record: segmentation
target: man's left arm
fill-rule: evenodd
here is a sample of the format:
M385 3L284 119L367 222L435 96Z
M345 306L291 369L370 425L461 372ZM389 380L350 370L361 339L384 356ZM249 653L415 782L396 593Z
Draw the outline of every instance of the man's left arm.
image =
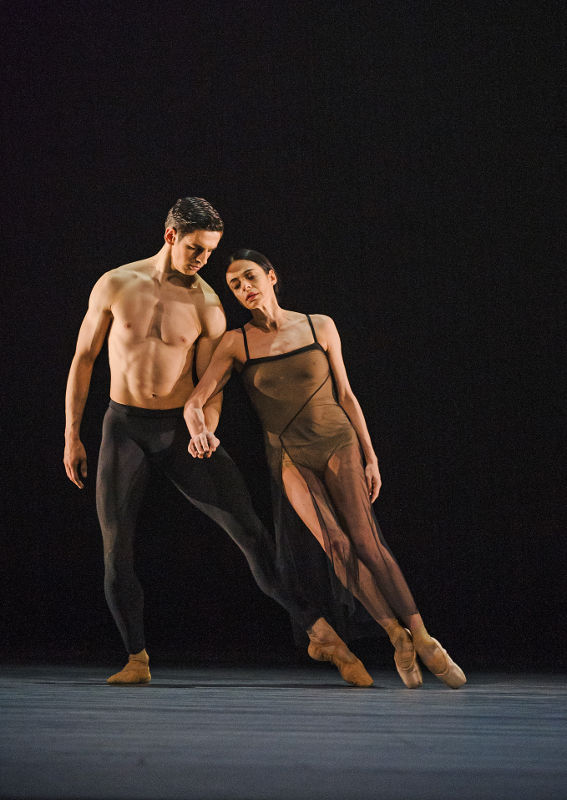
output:
M203 313L203 332L197 341L195 359L195 368L199 381L206 370L217 347L226 329L226 319L219 300L219 304L207 307ZM218 426L222 405L222 390L209 399L203 407L203 411L207 428L210 432L214 432Z

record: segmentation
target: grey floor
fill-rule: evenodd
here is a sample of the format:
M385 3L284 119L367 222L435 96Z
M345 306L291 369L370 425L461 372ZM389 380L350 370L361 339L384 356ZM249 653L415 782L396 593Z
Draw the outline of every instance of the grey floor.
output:
M405 690L394 671L374 673L376 684L372 689L355 689L342 684L329 664L314 664L312 668L197 668L175 669L154 667L154 681L148 686L114 687L103 683L108 671L97 667L0 667L0 797L5 798L72 798L79 800L110 798L209 800L329 800L364 800L368 798L411 800L551 799L567 798L567 681L565 676L471 674L465 688L454 692L428 676L422 690Z

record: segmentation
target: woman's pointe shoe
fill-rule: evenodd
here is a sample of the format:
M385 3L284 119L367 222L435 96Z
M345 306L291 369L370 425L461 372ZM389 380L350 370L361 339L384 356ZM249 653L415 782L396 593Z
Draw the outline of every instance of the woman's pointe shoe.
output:
M368 687L373 684L373 680L360 660L351 652L347 646L325 619L321 616L311 627L308 631L310 642L308 649L308 655L313 659L319 661L329 661L336 666L343 680L352 685L363 687Z
M413 689L418 688L422 685L423 681L421 670L417 662L417 656L410 631L408 629L404 629L410 637L412 641L412 652L410 655L406 653L398 653L396 649L394 652L394 659L397 671L400 677L407 688Z
M337 668L343 680L352 685L363 687L368 687L373 685L373 680L362 663L348 648L344 643L340 640L343 647L338 647L333 644L321 644L310 642L308 649L308 655L313 659L319 661L328 661L334 664Z
M445 658L445 666L441 671L437 671L428 665L427 661L419 650L423 650L422 646L418 650L420 657L423 662L437 678L451 688L455 689L459 688L467 682L466 676L463 671L451 658L447 652L435 638L430 639L436 646L436 651L435 655L438 656L439 650ZM427 658L431 662L431 655Z
M151 679L149 667L149 657L144 649L139 653L130 655L128 662L122 670L108 678L106 682L109 684L142 684L149 683Z

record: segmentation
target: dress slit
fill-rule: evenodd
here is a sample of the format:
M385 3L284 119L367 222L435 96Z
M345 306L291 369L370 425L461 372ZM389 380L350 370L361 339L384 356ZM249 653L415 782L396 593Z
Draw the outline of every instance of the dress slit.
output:
M359 441L350 420L336 399L327 355L317 340L312 323L308 317L314 340L311 344L286 353L257 359L250 358L246 340L247 361L242 372L242 380L262 423L267 457L275 488L290 505L322 549L339 582L361 602L373 619L404 618L419 612L399 566L382 535L370 503ZM300 585L302 578L299 571L302 555L294 549L300 538L290 531L290 519L281 517L282 501L274 502L275 523L280 549L278 562L286 583Z

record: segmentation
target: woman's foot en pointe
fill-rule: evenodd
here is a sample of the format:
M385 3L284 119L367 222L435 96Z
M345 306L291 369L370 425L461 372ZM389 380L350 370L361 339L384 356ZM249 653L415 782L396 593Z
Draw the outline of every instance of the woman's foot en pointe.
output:
M369 687L373 685L373 680L360 660L352 653L344 642L324 618L320 618L308 631L310 642L308 649L308 655L314 660L331 662L336 666L343 680L352 685L362 687Z
M392 643L395 649L394 655L394 659L397 671L405 686L411 689L419 688L423 682L421 670L417 661L417 655L412 635L409 630L405 628L401 628L401 632Z
M451 658L447 652L437 640L428 635L424 637L414 637L415 648L421 660L428 669L440 680L451 688L456 689L465 684L467 680L463 671Z
M122 670L108 678L106 682L109 684L142 684L149 683L151 679L149 667L149 657L145 649L135 654L130 654L128 662Z

